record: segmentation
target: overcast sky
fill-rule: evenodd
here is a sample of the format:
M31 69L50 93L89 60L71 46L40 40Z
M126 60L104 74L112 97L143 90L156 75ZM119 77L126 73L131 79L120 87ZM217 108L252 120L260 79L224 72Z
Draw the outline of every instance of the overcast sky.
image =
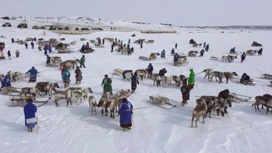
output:
M95 17L108 20L121 20L156 23L171 23L175 25L182 25L186 26L191 25L195 26L200 25L272 25L272 21L271 17L272 13L272 0L72 0L0 0L1 1L6 1L1 4L0 14L10 16L48 16L52 17L57 16L84 16Z

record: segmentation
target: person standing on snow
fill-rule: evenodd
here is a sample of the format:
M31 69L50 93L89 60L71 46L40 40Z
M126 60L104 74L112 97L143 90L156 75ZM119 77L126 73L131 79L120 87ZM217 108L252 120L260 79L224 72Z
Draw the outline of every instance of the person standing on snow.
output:
M180 90L181 90L182 95L182 99L181 106L185 106L184 105L189 103L186 101L190 99L190 93L191 89L187 84L187 80L186 78L183 82L183 84Z
M178 45L176 42L175 47L176 50L178 46Z
M148 78L151 78L153 70L153 67L151 63L150 62L147 69L146 69L148 73Z
M85 56L84 54L80 60L80 67L81 69L83 65L84 68L86 68L85 65Z
M52 51L52 48L50 44L48 47L49 55Z
M195 77L194 79L195 75L193 69L190 69L190 73L188 81L188 86L192 89L193 89L195 81Z
M209 50L209 44L207 44L205 48L206 52L210 51Z
M112 84L111 86L112 81L109 77L108 79L108 75L105 75L103 80L102 81L101 87L103 84L103 93L105 96L108 91L110 94L110 95L114 95L112 93Z
M75 74L76 82L75 84L81 84L82 76L82 72L78 66L77 65L75 72L76 76Z
M37 108L33 103L33 101L30 97L27 101L27 103L24 107L25 124L25 125L28 129L28 132L32 132L32 129L36 126L37 122L37 118L35 116L36 111L37 113Z
M114 48L114 41L111 46L111 52L113 52Z
M206 46L206 42L203 43L203 48L207 47Z
M205 52L205 50L203 48L200 52L200 56L198 57L203 57L203 56Z
M32 69L31 69L27 72L26 71L26 75L28 73L30 73L30 76L29 83L32 82L36 82L37 75L38 71L36 70L34 66L33 65Z
M133 105L125 98L123 99L122 100L122 105L121 105L119 110L120 116L120 127L122 127L124 131L127 131L131 129L132 125L132 119L133 109Z
M131 79L131 91L132 89L131 93L135 93L135 91L137 88L137 84L139 84L137 73L134 73L134 74Z
M68 68L65 68L63 72L62 73L62 78L64 85L65 88L67 88L70 82L70 71L69 73Z
M20 53L17 49L16 51L16 57L18 58L20 54Z
M243 54L241 56L241 63L243 63L243 61L244 61L246 57L246 53L244 51Z
M165 59L165 55L166 53L164 49L161 53L161 57L164 59Z
M171 53L172 55L176 53L175 52L174 47L171 51Z
M14 38L11 39L12 45L14 42Z
M10 76L8 75L6 75L1 83L2 83L2 84L1 88L6 87L11 87L11 83Z
M11 60L11 54L9 49L8 52L7 52L9 60Z

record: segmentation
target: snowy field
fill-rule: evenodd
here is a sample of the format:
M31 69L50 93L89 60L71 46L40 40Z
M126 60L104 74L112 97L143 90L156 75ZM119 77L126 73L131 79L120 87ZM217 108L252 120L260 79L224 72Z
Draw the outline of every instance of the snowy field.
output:
M113 70L117 68L133 70L147 68L149 62L139 60L138 56L148 56L153 52L161 52L164 48L166 52L166 59L159 58L152 62L155 73L164 67L168 71L166 75L189 75L189 69L193 67L195 74L207 68L212 68L219 71L235 71L240 76L245 72L256 81L256 86L246 86L232 82L219 84L215 81L211 82L204 80L204 74L200 74L195 77L195 87L191 92L189 104L182 108L177 108L170 110L165 110L155 106L144 109L135 110L133 117L133 128L128 132L123 132L119 126L118 118L114 119L99 115L91 116L87 101L77 107L75 100L72 106L66 107L66 101L59 101L61 107L56 108L52 98L50 103L38 108L36 115L39 119L39 133L28 133L24 125L24 118L23 109L19 107L8 107L10 97L1 95L0 116L0 147L1 153L93 153L124 153L176 153L180 152L189 153L240 153L271 152L272 148L271 143L272 127L271 114L266 115L264 109L259 112L255 112L251 102L245 103L233 103L232 107L228 109L229 113L223 117L214 116L206 119L206 124L199 123L199 128L190 128L192 111L196 105L196 96L209 95L217 95L221 90L228 89L232 92L250 96L262 95L271 93L271 89L268 85L269 81L259 79L262 73L272 73L271 67L272 49L271 31L227 31L223 32L210 29L200 30L202 32L183 29L179 29L179 34L169 34L149 35L136 32L123 33L119 32L101 32L88 35L64 35L60 36L54 33L48 32L46 36L42 36L43 31L37 30L10 28L0 28L0 34L7 38L0 40L6 43L5 56L9 49L12 55L12 60L0 61L0 72L6 74L9 70L27 72L33 65L41 73L37 81L48 81L61 82L60 69L45 67L46 58L42 51L38 51L37 46L33 49L25 49L24 45L11 44L11 38L25 39L27 37L48 38L66 38L65 42L77 41L77 45L71 46L74 51L79 50L84 42L78 40L81 38L94 39L98 37L111 37L121 39L125 44L130 38L132 43L139 38L151 39L156 42L152 44L143 44L143 49L137 44L132 44L136 51L132 56L122 55L115 51L111 54L110 50L111 44L105 40L105 48L96 48L94 53L86 54L86 69L82 68L83 78L81 86L86 87L91 87L97 100L101 97L102 91L101 82L105 74L112 76ZM140 81L135 94L129 97L135 108L149 106L149 95L163 95L181 103L181 93L179 88L173 85L169 87L156 87L151 80ZM186 53L191 50L199 50L203 48L193 48L188 42L192 38L199 43L207 42L210 46L210 50L202 57L188 58L189 65L180 67L173 67L173 58L170 54L170 50L178 43L177 53ZM263 56L247 56L245 63L240 63L240 54L232 64L209 60L210 56L218 56L227 55L231 47L235 47L239 53L250 49L260 49L249 46L254 40L262 43L264 47ZM130 89L130 83L117 76L113 76L113 93L123 89ZM69 54L61 54L53 53L49 56L61 56L62 60L81 59L82 53L76 52ZM13 87L35 87L33 83L29 84L27 79L23 81L12 83ZM72 70L71 86L75 86L75 75ZM17 48L21 53L20 57L16 59L15 54ZM137 37L130 37L133 33L135 33Z

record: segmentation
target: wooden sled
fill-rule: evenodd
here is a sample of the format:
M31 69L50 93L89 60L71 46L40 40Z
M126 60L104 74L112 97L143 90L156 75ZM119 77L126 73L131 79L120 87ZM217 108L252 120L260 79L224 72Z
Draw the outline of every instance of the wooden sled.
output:
M71 53L74 52L68 49L61 49L57 51L59 52L57 53Z
M231 98L233 102L241 103L242 102L249 102L249 100L253 97L244 95L233 93L228 94L230 95L230 99Z
M43 100L41 98L37 99L34 100L34 98L30 96L22 97L24 96L20 97L22 96L17 96L15 97L14 97L10 99L12 103L12 105L8 105L6 106L13 107L25 107L23 106L27 103L27 99L31 99L35 102L33 103L39 103L43 104L41 105L36 106L39 107L47 103L48 103L48 102L52 97L47 98L49 99Z
M169 110L175 108L180 107L180 103L176 101L175 101L163 96L159 96L158 95L154 96L149 96L149 103L153 105L157 106L166 110ZM173 103L177 103L178 104L173 104Z
M214 60L219 61L219 57L215 57L213 56L209 58L211 59L209 60Z
M242 84L243 85L254 86L257 84L253 83L253 79L249 79L251 80L247 83L249 84L244 84L240 83L240 79L242 79L238 77L234 77L230 79L233 83Z
M263 73L261 78L263 79L272 80L272 75L271 74L267 74L265 73L264 75Z
M148 57L143 56L139 56L139 59L142 60L146 61L150 61L152 60Z

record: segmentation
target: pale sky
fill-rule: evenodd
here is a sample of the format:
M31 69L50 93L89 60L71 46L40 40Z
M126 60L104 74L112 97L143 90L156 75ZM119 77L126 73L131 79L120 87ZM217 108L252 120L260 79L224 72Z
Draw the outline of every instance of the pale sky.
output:
M95 0L48 0L0 0L1 4L0 15L15 16L41 16L48 17L67 16L65 17L74 16L82 16L95 17L112 21L121 20L156 23L170 23L176 25L186 26L221 25L272 25L272 21L271 17L272 13L272 0Z

